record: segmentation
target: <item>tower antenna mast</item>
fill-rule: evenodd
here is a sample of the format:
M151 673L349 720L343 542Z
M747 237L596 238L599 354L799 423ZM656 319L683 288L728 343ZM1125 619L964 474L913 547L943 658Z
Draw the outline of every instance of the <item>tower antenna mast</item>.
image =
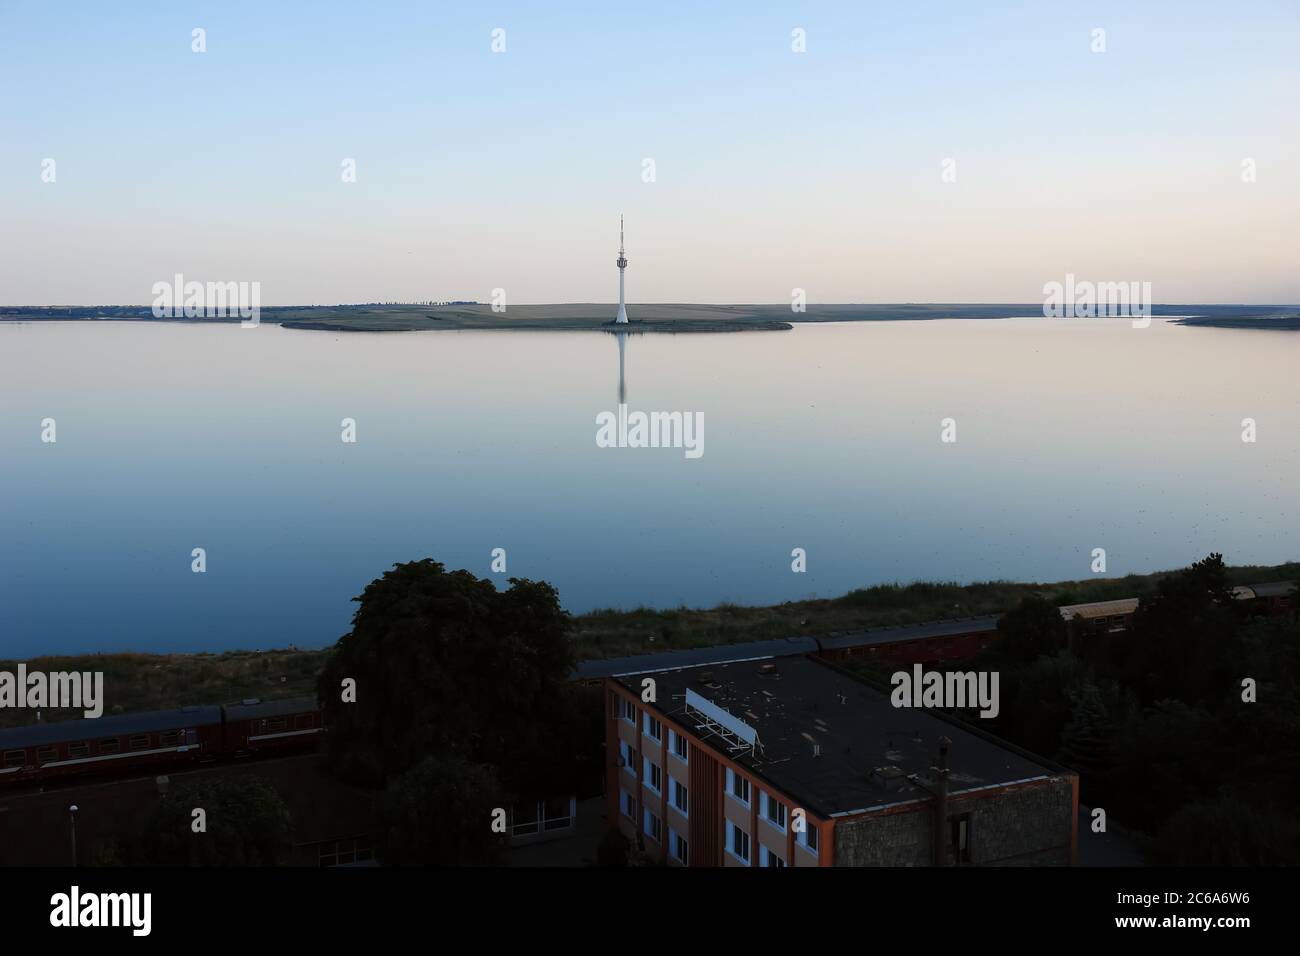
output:
M627 263L624 248L624 229L623 216L620 214L620 250L616 264L619 270L619 306L615 324L628 324L628 320L625 305L625 292L624 273Z

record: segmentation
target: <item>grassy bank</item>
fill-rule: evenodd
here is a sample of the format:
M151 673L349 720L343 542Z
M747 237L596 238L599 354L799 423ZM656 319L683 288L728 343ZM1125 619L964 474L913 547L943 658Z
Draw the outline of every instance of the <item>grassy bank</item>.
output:
M1029 595L1040 595L1059 605L1142 596L1153 591L1157 581L1173 571L1117 578L1045 583L984 582L965 585L924 582L863 588L834 599L800 601L759 608L724 604L711 609L601 610L575 616L572 637L575 654L580 660L801 635L815 636L958 617L1004 613ZM268 698L315 694L315 680L329 652L322 650L233 651L220 654L109 654L36 658L28 662L29 669L47 671L104 671L107 714L236 701L248 697ZM1300 561L1276 566L1242 566L1228 569L1231 582L1237 584L1300 579ZM31 723L35 715L26 709L0 709L0 727ZM80 712L47 712L43 715L48 721L80 716ZM15 662L0 660L0 670L14 671Z
M273 698L315 694L315 680L329 651L321 650L234 651L218 654L157 654L127 653L41 657L27 662L28 670L53 671L104 672L104 716L201 704L226 703L252 697ZM36 715L31 710L0 708L0 727L33 723ZM81 711L43 711L42 718L49 721L81 717ZM0 670L14 671L16 662L0 660Z
M793 602L765 607L745 607L727 604L711 609L596 611L576 617L574 636L578 658L614 657L644 652L706 646L801 635L813 636L953 618L1002 613L1013 608L1024 598L1035 594L1061 605L1142 596L1153 591L1158 580L1174 572L1158 572L1144 575L1048 583L982 582L967 585L925 582L877 586L855 590L839 598ZM1244 566L1228 569L1233 584L1300 579L1300 562L1276 566Z

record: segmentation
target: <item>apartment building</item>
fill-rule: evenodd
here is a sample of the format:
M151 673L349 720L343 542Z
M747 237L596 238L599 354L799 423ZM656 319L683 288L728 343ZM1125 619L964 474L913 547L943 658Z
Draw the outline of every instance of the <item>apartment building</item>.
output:
M938 712L894 709L888 697L827 662L810 657L783 657L606 677L607 798L610 817L628 837L658 859L672 865L741 867L959 865L1069 865L1077 858L1078 779L1075 774Z

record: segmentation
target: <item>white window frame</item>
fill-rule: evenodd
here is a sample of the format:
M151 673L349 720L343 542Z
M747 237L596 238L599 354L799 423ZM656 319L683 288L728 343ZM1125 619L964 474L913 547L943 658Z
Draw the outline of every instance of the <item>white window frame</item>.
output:
M782 833L786 832L788 817L788 809L783 802L772 797L765 791L760 791L760 818L770 826ZM776 804L781 810L782 822L778 822L770 817L769 812L772 804Z
M796 845L804 849L804 851L816 858L819 854L819 847L812 847L808 845L807 838L809 833L817 833L818 842L820 842L820 835L813 821L809 820L805 816L805 830L795 833Z
M620 809L624 817L634 822L636 819L636 802L632 794L625 790L620 789L620 793L622 797ZM632 813L627 813L629 804L631 805Z
M733 821L728 820L727 841L726 852L735 859L747 865L751 864L749 854L752 854L752 836L746 831ZM744 835L747 855L743 856L739 853L736 844L736 834Z
M671 755L683 764L688 764L689 760L689 746L687 740L670 728L669 731L669 748ZM682 755L677 752L677 742L679 741L686 745L686 755Z
M726 777L726 791L729 798L746 807L751 806L752 794L752 788L749 780L741 775L735 773L731 768L727 768ZM740 780L744 785L745 792L749 796L742 798L735 793L735 780Z
M760 844L760 867L767 867L772 866L770 860L774 859L780 861L780 867L786 867L790 865L777 854L765 845Z
M658 843L662 843L664 826L663 821L659 818L647 807L643 809L643 830L646 836ZM651 825L652 820L658 824L658 836L653 832Z
M653 716L649 710L645 710L643 717L643 734L653 740L660 742L662 741L662 722ZM652 729L655 725L659 728L656 734Z
M662 795L663 773L662 768L655 764L648 757L644 757L644 769L643 784L650 790L657 795ZM658 771L659 779L659 787L653 783L654 776L652 769Z
M669 829L669 852L672 858L683 865L689 865L689 843L671 827ZM684 843L686 846L686 853L678 852Z
M633 756L634 748L625 741L620 741L620 755L623 759L624 763L623 769L635 778L637 773L636 762Z
M670 773L668 777L668 788L669 803L683 818L689 818L689 789L685 784L678 780ZM686 803L685 807L680 806L677 802L677 787L681 787L685 795Z
M635 726L637 721L637 708L632 702L619 695L618 699L620 702L620 718Z

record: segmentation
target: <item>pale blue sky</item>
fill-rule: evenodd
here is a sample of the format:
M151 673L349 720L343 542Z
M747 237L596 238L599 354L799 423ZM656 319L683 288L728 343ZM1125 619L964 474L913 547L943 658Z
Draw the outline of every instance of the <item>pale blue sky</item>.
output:
M1087 2L517 4L164 2L38 4L0 1L0 304L147 303L158 279L259 280L264 304L487 297L502 286L512 302L613 301L618 214L628 216L628 301L786 301L797 285L814 301L1040 301L1042 285L1070 273L1098 281L1150 280L1156 302L1300 302L1300 2ZM190 52L192 28L207 30L207 53ZM356 158L358 182L340 182L342 159ZM807 53L790 52L793 28L807 30ZM1091 53L1092 29L1106 29L1106 53ZM506 53L489 50L494 27L506 29ZM40 182L44 158L57 161L57 182ZM940 181L943 159L956 159L957 182ZM656 161L657 182L641 181L645 157ZM1257 182L1240 181L1245 158L1255 160Z

